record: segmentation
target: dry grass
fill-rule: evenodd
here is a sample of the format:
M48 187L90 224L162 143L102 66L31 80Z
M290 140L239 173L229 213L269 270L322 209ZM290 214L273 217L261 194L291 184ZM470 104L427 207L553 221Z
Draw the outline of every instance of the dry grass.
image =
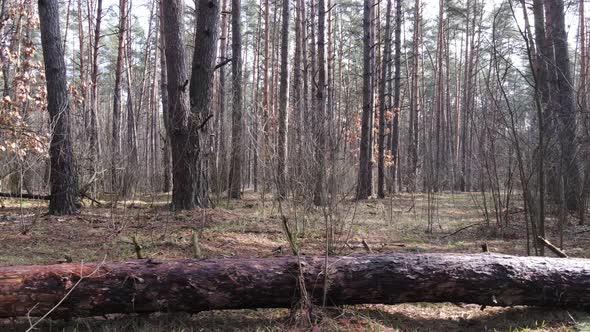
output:
M243 201L221 202L217 209L172 213L166 207L168 196L147 196L119 204L117 208L86 207L79 215L68 217L44 216L45 203L36 201L3 200L4 208L0 209L0 265L33 264L53 264L69 256L75 261L101 260L105 255L110 261L136 258L131 238L135 237L148 257L164 259L192 257L192 228L202 229L200 241L201 251L204 257L266 257L290 254L289 245L283 232L280 215L282 210L298 233L298 246L303 254L322 254L325 234L323 212L289 202L279 205L271 201L261 202L258 195L249 192ZM491 251L526 256L526 235L522 214L512 214L508 225L497 226L493 220L489 226L485 221L477 194L445 194L436 195L432 233L426 233L428 213L425 195L402 194L386 199L361 202L343 200L331 213L334 238L334 254L364 253L363 240L376 252L479 252L481 243L487 242ZM392 306L379 305L346 307L318 312L323 319L316 324L323 331L590 331L590 318L584 313L521 307L509 308L488 308L482 311L478 306L446 304L405 304ZM203 312L197 315L162 314L83 319L68 321L48 321L42 328L49 331L283 331L293 329L287 322L288 311L280 309ZM585 229L571 220L565 228L564 247L571 256L590 257L590 233L575 234ZM0 321L0 331L26 330L27 321ZM549 238L557 242L557 223L551 218L548 222ZM472 224L479 224L449 236L456 230ZM106 203L110 197L102 197Z

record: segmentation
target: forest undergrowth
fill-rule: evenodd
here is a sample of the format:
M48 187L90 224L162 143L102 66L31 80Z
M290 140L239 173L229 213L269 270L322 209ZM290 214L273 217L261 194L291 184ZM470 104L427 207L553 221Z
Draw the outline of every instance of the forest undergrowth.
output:
M198 254L201 258L268 257L292 254L282 221L285 216L301 255L324 255L326 233L330 235L330 251L332 255L352 255L395 252L450 252L479 253L485 242L491 252L526 256L526 231L523 211L518 208L503 212L509 217L504 224L498 226L494 220L487 220L477 193L438 193L430 203L432 231L428 232L428 205L427 194L398 194L385 199L372 199L362 202L343 199L330 212L329 233L325 228L326 210L299 205L292 200L279 203L249 191L242 200L219 200L215 209L200 209L175 213L168 210L168 195L151 196L147 195L113 205L111 196L100 197L101 207L87 205L78 215L59 217L45 215L46 205L43 201L21 201L6 199L2 201L0 225L0 265L52 264L71 261L127 260L139 257L163 259L190 258ZM582 331L590 329L590 315L578 312L523 307L482 309L475 305L418 303L397 305L365 305L336 308L315 308L314 331ZM196 315L178 314L122 315L65 321L46 321L40 329L50 331L271 331L299 330L289 324L289 311L285 309L263 309L202 312ZM573 217L564 227L564 250L572 257L590 257L590 227L580 226ZM25 330L29 323L26 319L1 321L0 331ZM547 229L548 239L559 244L559 227L557 219L548 218Z

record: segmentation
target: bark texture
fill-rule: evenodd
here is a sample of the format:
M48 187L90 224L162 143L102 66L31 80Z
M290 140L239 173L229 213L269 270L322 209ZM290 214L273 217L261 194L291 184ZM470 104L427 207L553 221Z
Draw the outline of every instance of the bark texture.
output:
M370 154L369 149L371 148L370 139L371 103L371 91L370 87L372 71L370 53L372 45L370 25L371 18L372 4L371 0L364 0L363 5L363 92L362 101L363 105L361 131L359 159L359 165L356 195L356 199L360 200L367 199L371 194L370 173Z
M324 0L318 0L317 9L317 86L315 90L316 114L315 124L316 136L316 140L314 148L315 170L315 178L313 200L315 205L319 206L326 203L325 194L325 188L326 159L325 155L326 145L325 147L326 135L326 70L325 41L325 32L326 12Z
M49 205L49 213L58 215L76 213L78 203L77 182L74 167L73 150L71 137L70 110L67 86L66 70L60 32L58 0L39 0L38 4L42 45L47 85L47 106L50 117L51 140L50 145L51 177L51 199Z
M217 44L219 33L220 9L219 0L199 0L198 7L198 14L195 38L195 45L201 45L194 49L190 83L190 97L191 115L189 119L189 141L191 145L197 145L190 148L194 156L193 163L189 167L195 180L192 197L194 202L190 207L210 207L208 192L209 185L207 178L208 170L207 155L210 150L209 136L207 132L207 124L210 119L213 101L213 84L215 63L217 55Z
M288 106L288 64L289 42L289 16L290 12L288 0L283 0L282 9L282 22L281 45L280 74L279 107L279 120L277 154L277 179L276 184L279 198L284 199L287 195L287 142Z
M241 0L232 0L232 73L233 77L232 86L233 101L232 108L232 143L230 164L229 183L230 181L229 193L230 197L238 199L241 197L242 173L243 153L244 155L243 146L244 142L243 129L243 116L242 111L243 107L242 84L242 79L241 22Z
M182 1L162 1L162 20L164 32L167 82L167 92L168 112L163 112L168 119L168 128L171 144L173 190L172 195L172 209L190 209L196 207L193 187L195 175L191 171L191 167L194 163L193 147L189 132L189 116L190 112L189 95L187 87L188 77L184 45L182 40L184 28L182 22L182 15L184 8Z
M296 292L297 257L278 257L269 259L255 258L158 261L144 260L106 263L99 266L95 263L4 267L0 267L0 317L23 316L30 312L31 317L42 315L52 308L69 292L67 298L53 313L53 317L93 316L112 313L193 312L220 309L291 307ZM590 303L590 260L537 257L519 257L495 254L414 254L401 253L395 254L329 258L327 301L329 305L360 304L392 304L408 302L458 302L495 306L529 305L562 308L587 308ZM312 303L321 303L324 285L323 274L324 257L303 257L303 275Z
M121 149L121 106L122 104L121 97L122 88L121 83L123 71L124 49L125 47L127 23L127 0L119 0L119 17L118 40L118 49L115 70L112 121L112 137L111 144L112 148L111 171L111 180L112 190L118 192L121 188L121 181L118 168L120 167Z
M545 1L549 33L552 39L554 51L557 79L554 86L558 105L555 111L559 130L559 143L561 150L561 155L560 166L562 170L564 179L565 197L566 205L569 211L578 212L579 196L581 179L578 169L576 135L576 117L574 105L574 93L572 83L572 77L570 69L570 61L567 36L565 25L565 17L564 4L563 0Z

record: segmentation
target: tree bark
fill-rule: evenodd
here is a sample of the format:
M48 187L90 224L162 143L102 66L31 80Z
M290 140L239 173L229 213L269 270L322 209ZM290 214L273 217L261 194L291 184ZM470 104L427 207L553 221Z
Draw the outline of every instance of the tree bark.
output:
M356 193L356 199L359 200L367 199L371 194L370 173L370 156L369 149L371 149L370 138L371 104L371 90L370 86L372 73L370 53L372 45L371 34L371 26L370 22L371 18L372 4L372 0L364 0L363 33L363 85L362 106L363 104L360 145L358 179Z
M173 180L172 209L190 209L196 207L193 188L194 176L191 172L191 165L195 163L191 153L193 146L189 137L189 129L188 125L190 109L188 89L188 76L184 44L182 37L184 29L182 21L184 6L181 0L162 1L162 23L165 41L166 71L167 76L168 122L172 161L172 174Z
M218 0L199 0L197 24L195 36L195 45L200 45L194 49L190 83L190 97L191 115L189 119L189 141L191 153L195 155L193 161L188 167L195 181L193 185L193 202L189 208L202 207L210 207L209 196L207 153L209 153L209 136L207 132L207 123L212 114L210 114L212 106L214 71L217 53L217 44L219 33L220 5Z
M399 125L400 107L401 73L401 35L402 13L402 0L396 0L396 15L395 32L394 47L395 51L394 62L394 80L393 103L393 113L391 137L391 154L393 158L391 173L392 177L391 184L391 188L390 192L395 192L396 184L396 178L398 170L400 166L399 159L399 138L400 134Z
M131 53L131 34L127 33L125 38L124 59L126 68L127 90L127 123L125 159L125 166L124 177L122 180L122 187L119 192L124 197L130 197L135 194L138 180L137 168L139 163L137 129L137 122L134 110L132 85L133 83L131 67L132 66ZM128 14L132 9L132 0L128 0L126 4L128 6L126 10ZM130 20L126 20L126 30L129 31L131 30ZM151 36L151 22L148 34L148 40ZM145 60L145 71L150 61ZM141 80L145 80L145 75ZM146 168L150 163L146 163ZM148 49L145 53L149 53ZM142 87L143 81L140 85ZM142 109L140 104L140 110Z
M567 209L572 212L578 212L580 185L581 180L578 168L578 162L576 156L577 151L576 136L576 117L574 105L574 93L571 81L570 63L568 45L567 34L565 28L565 17L563 0L544 1L545 2L548 23L554 49L555 62L557 74L557 80L554 87L558 104L556 111L557 120L559 128L559 141L561 149L561 165L563 172L565 181L564 188L566 188L565 196Z
M165 50L166 48L165 33L163 15L163 6L160 4L159 13L159 26L161 38L160 39L160 50L161 54L160 59L160 95L161 99L163 123L165 132L164 136L165 140L163 146L163 157L162 155L164 177L163 182L163 192L170 192L172 188L172 166L171 143L171 134L169 120L168 86L166 54Z
M50 117L51 140L50 145L51 179L51 199L49 205L49 213L58 215L75 213L78 208L78 202L77 183L74 165L73 149L71 137L70 109L67 88L66 68L62 46L59 19L58 0L39 0L38 5L40 22L41 38L47 84L47 107Z
M415 0L414 9L414 25L412 51L411 82L409 108L408 147L408 157L407 155L409 175L408 176L409 179L407 189L410 192L415 192L417 188L416 184L417 182L418 153L419 135L418 128L420 109L419 81L420 75L420 65L421 23L421 0Z
M315 172L313 201L315 206L320 206L326 203L325 191L326 163L326 94L326 67L325 44L325 21L326 9L324 0L318 0L317 9L317 78L317 85L315 97L316 99L316 121L315 125L316 135L316 140L314 148Z
M127 24L127 0L119 0L119 16L118 39L118 50L115 71L114 91L113 104L112 133L112 138L111 145L112 149L111 154L111 181L112 191L118 192L121 186L118 169L120 160L121 148L121 107L122 103L121 98L121 83L123 71L123 62Z
M279 257L275 258L180 260L164 261L144 260L104 263L77 263L43 266L0 267L0 317L41 316L66 298L52 313L52 317L92 316L115 313L184 312L194 313L207 310L291 307L297 287L298 261L296 257ZM521 257L485 253L481 254L419 254L400 253L396 254L328 258L327 305L362 304L393 304L411 302L435 302L472 303L487 306L504 306L527 305L560 308L587 308L590 304L590 260L565 258ZM324 257L302 257L303 277L310 300L316 304L321 303L324 287L323 278L318 276L324 272Z
M378 188L377 192L378 198L385 198L385 150L386 128L390 126L386 122L385 116L386 108L390 106L388 102L390 98L386 98L386 88L388 80L388 70L391 59L391 39L390 35L391 23L391 0L388 0L385 14L386 18L384 43L383 50L383 58L381 64L381 79L379 82L379 126L378 149Z
M214 153L211 157L212 169L211 168L212 191L218 194L226 190L228 185L227 180L228 175L225 142L226 131L225 127L226 101L226 73L225 66L218 67L217 82L217 90L215 94L217 112L214 116L214 121L215 135L213 136L214 146ZM222 14L220 20L220 34L218 42L219 51L219 57L220 61L227 61L228 57L227 47L228 45L228 36L229 32L227 0L222 0L220 4Z
M277 158L277 178L276 182L278 198L285 199L287 195L287 144L288 102L288 64L289 42L289 0L283 0L282 9L282 21L281 44L280 73L279 111L278 135Z
M95 21L94 34L93 36L94 40L92 47L92 56L91 65L92 67L90 75L91 84L90 99L91 97L89 114L90 118L89 139L91 162L94 173L100 169L99 164L101 157L101 149L99 137L99 120L98 113L99 109L98 72L98 59L102 17L102 0L97 0L97 5ZM95 186L93 192L97 191Z
M233 78L232 91L233 95L232 114L232 145L229 176L229 194L231 198L239 199L241 196L243 149L243 121L242 116L243 110L242 99L242 59L241 50L242 46L241 39L241 0L232 0L232 72Z

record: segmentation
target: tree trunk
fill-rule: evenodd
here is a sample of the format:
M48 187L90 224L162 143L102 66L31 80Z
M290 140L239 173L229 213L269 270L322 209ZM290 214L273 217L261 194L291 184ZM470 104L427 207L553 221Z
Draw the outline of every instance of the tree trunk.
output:
M409 192L415 192L417 187L418 147L418 143L419 135L418 128L420 108L419 84L420 64L421 24L421 0L415 0L414 9L414 25L412 51L411 87L410 92L410 108L408 140L408 148L409 152L407 157L408 163L409 179L407 188Z
M579 108L581 136L585 134L588 135L588 121L589 117L588 112L588 89L587 85L588 75L588 53L586 40L587 36L586 29L586 18L584 12L585 8L584 4L584 0L579 0L579 13L580 17L579 24L580 33L579 37L580 41L580 81L577 95ZM581 168L584 172L582 174L583 179L580 194L579 211L580 225L585 224L586 204L588 196L590 176L590 170L587 165L580 164ZM582 150L580 160L583 160L584 156L587 161L590 157L588 155L588 145ZM586 139L590 139L590 137L586 135ZM590 165L590 161L585 163Z
M325 194L325 174L326 176L325 162L326 158L325 153L325 145L326 129L325 125L326 113L326 72L325 39L325 16L326 12L324 0L318 0L317 11L318 15L317 48L317 61L318 79L315 97L316 99L316 123L314 124L316 132L316 140L314 148L315 169L314 195L313 199L314 205L319 206L326 203Z
M98 112L100 103L99 102L98 79L98 62L99 46L101 35L102 9L102 0L97 0L97 5L94 32L94 41L92 47L92 58L90 80L91 78L90 107L89 113L90 118L89 139L91 162L94 173L100 170L99 163L101 159L101 149L99 137L99 123ZM97 189L95 185L93 192L95 195Z
M395 34L394 47L395 51L394 64L394 80L393 103L393 113L391 137L391 154L393 158L391 173L392 177L391 184L391 192L395 192L396 184L396 176L400 166L399 159L399 125L400 107L401 73L401 35L402 13L402 0L396 0L396 17Z
M212 167L211 171L212 191L218 194L226 190L228 185L227 180L228 173L227 170L227 163L225 143L226 139L225 121L226 107L226 66L220 66L217 71L217 90L215 95L217 111L214 117L214 125L215 135L213 136L214 146L214 155L211 156ZM227 53L228 34L229 30L228 17L227 0L221 0L221 9L222 13L220 21L219 53L219 57L220 61L227 61Z
M124 197L129 197L135 193L138 179L137 168L139 163L138 152L137 126L133 104L132 79L131 64L131 44L132 42L130 34L126 34L126 39L124 51L124 59L126 67L127 91L127 121L126 144L125 168L124 177L122 180L122 187L119 192ZM131 12L132 8L132 0L128 0L126 5L128 6L126 12ZM126 20L127 31L131 31L130 20ZM151 30L151 22L148 35L150 39ZM145 64L146 70L149 62L146 59ZM148 167L149 163L146 163L145 167Z
M287 197L287 186L286 182L287 174L286 166L287 160L287 134L288 112L287 106L288 80L288 64L289 42L289 0L283 0L282 9L282 22L281 45L280 72L279 112L278 135L277 158L277 178L276 182L278 198L283 199Z
M291 160L290 164L292 171L291 173L294 178L302 179L303 175L302 171L303 169L300 162L303 158L302 145L302 134L304 129L303 125L305 108L305 103L302 80L304 74L305 68L303 64L303 58L308 55L303 51L305 42L304 37L305 23L303 13L305 4L303 0L296 0L295 9L296 16L295 23L295 46L293 59L292 104L293 114L291 124L291 133L288 137L292 137L291 144L292 149L290 155ZM291 188L295 191L299 188Z
M112 149L111 154L111 181L112 191L118 192L121 186L118 169L120 160L121 148L121 89L122 91L121 82L122 78L125 43L125 37L127 26L126 22L127 18L127 0L119 0L119 16L118 39L118 50L116 62L114 87L112 129L112 138L111 145Z
M209 143L209 136L207 132L207 122L211 116L210 112L212 107L214 69L217 53L216 45L219 33L220 7L218 0L199 0L197 24L195 35L195 45L201 45L194 49L190 83L190 98L191 114L189 118L189 135L190 153L194 155L192 162L188 167L195 181L192 194L193 202L189 208L202 207L209 207L208 180L208 169L207 156L210 152Z
M371 73L372 75L370 54L372 45L371 34L371 21L372 0L364 0L363 33L363 88L362 105L363 105L361 130L358 177L356 196L357 200L366 199L371 195L370 190L371 186L370 181L370 156L369 149L371 149L370 138L371 104Z
M172 209L191 209L197 206L194 194L195 175L191 168L195 163L193 152L195 141L189 137L189 128L190 109L188 89L188 76L183 38L184 29L182 20L184 7L182 0L173 1L162 1L162 23L164 31L167 81L169 132L171 146L173 183L172 202Z
M440 181L439 177L441 168L444 167L440 160L444 158L444 153L440 151L443 148L444 142L441 131L441 127L443 127L442 121L444 121L443 112L444 114L444 65L443 58L445 45L444 44L445 25L444 24L444 12L445 4L444 0L439 0L439 8L437 42L436 78L435 105L435 141L434 146L429 147L435 149L434 162L429 163L431 168L434 166L430 173L429 188L435 192L439 192Z
M380 103L379 108L379 126L378 149L378 188L377 192L378 198L385 198L385 150L386 128L387 126L385 116L386 108L390 106L386 101L386 89L388 78L388 70L391 59L391 39L390 35L391 23L391 14L392 0L388 0L386 9L385 40L383 50L383 58L381 64L381 79L379 83L379 99Z
M64 300L52 313L51 317L65 317L92 316L115 313L184 312L194 313L207 310L291 307L295 300L299 264L296 257L279 257L275 258L180 260L163 261L140 260L99 264L93 263L77 263L43 266L0 267L0 317L40 316ZM590 304L590 260L564 258L522 257L494 254L419 254L400 253L396 254L328 258L327 305L378 304L392 304L412 302L433 302L472 303L487 306L504 306L527 305L561 308L587 308ZM321 303L325 285L323 278L318 276L324 272L324 257L301 257L303 269L302 274L310 300L316 304Z
M51 140L50 145L51 177L51 199L49 205L49 213L58 215L74 213L77 209L78 200L76 174L75 174L71 134L70 113L64 55L62 47L60 30L58 0L39 0L38 4L42 45L47 85L47 107L50 117Z
M270 48L270 0L264 0L264 20L265 24L264 29L263 74L263 88L262 95L261 124L259 130L262 129L262 134L258 155L260 166L262 187L262 191L265 192L268 184L266 182L268 162L270 157L269 138L269 127L270 111L269 94L271 93L269 81L269 72L271 71L270 54L269 52Z
M77 16L79 51L78 58L79 64L79 87L82 98L81 103L81 112L82 112L84 128L85 132L88 132L88 124L87 103L87 99L88 91L85 87L86 81L86 71L84 46L85 33L84 35L82 0L78 0L77 5Z
M163 16L163 6L160 4L159 26L161 38L160 39L161 54L160 59L160 88L163 123L165 132L164 136L165 140L163 146L163 157L162 155L164 176L163 183L163 192L170 192L172 188L172 166L171 143L171 138L168 97L168 89L167 66L165 48L166 50L165 32Z
M564 5L563 0L553 0L545 2L546 8L548 15L547 20L550 25L551 35L554 48L555 61L557 72L557 81L555 86L559 108L555 109L559 125L559 139L561 150L561 165L565 178L564 188L566 188L565 196L567 209L572 212L578 212L580 179L576 157L577 150L576 137L576 118L574 104L573 86L571 82L570 63L567 36L565 28L565 22Z
M233 80L232 91L233 95L232 114L232 145L229 178L229 193L230 197L239 199L241 196L242 172L243 152L243 138L242 129L243 125L242 114L242 78L241 39L241 7L240 0L232 0L232 70Z

